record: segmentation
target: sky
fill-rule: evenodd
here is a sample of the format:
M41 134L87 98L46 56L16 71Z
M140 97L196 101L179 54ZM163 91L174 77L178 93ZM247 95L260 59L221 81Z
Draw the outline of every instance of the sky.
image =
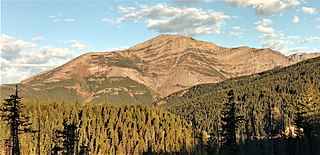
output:
M269 48L280 52L285 55L307 52L320 52L320 0L187 0L168 0L164 1L154 0L150 1L98 0L91 1L87 0L68 1L28 0L1 0L1 75L0 84L16 83L29 77L57 67L84 53L91 52L104 52L125 49L152 38L160 34L180 34L190 36L198 40L208 41L220 46L229 47L249 46L255 48Z

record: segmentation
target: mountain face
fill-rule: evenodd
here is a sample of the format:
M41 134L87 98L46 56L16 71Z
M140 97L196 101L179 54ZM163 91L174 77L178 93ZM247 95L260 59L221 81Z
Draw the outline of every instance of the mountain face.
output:
M84 54L65 64L59 67L41 74L22 81L19 85L25 98L54 99L63 100L72 102L79 101L98 103L106 102L113 103L146 103L154 101L156 98L163 97L180 90L186 89L199 84L208 83L216 83L230 78L253 74L271 69L275 67L281 67L290 65L306 58L303 57L287 57L278 52L267 49L256 49L247 47L229 48L220 47L211 43L192 39L194 38L178 35L161 35L152 39L122 51L106 52L96 52ZM1 85L1 96L4 97L13 90L12 85Z

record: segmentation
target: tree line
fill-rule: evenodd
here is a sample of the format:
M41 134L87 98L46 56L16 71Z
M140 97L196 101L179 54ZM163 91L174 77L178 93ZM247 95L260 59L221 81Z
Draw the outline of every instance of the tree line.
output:
M232 88L225 94L227 97L216 114L217 120L205 120L213 122L213 127L208 129L202 128L198 120L207 118L197 118L198 111L194 110L190 115L190 120L181 118L162 109L143 105L126 105L118 107L106 104L99 105L93 104L83 105L82 103L44 102L34 101L22 102L17 89L15 93L5 100L1 106L1 125L0 129L2 145L1 154L74 154L289 154L316 154L320 151L319 124L320 109L318 95L314 91L313 85L309 84L304 93L299 96L295 105L296 111L292 113L293 119L292 123L293 128L285 126L284 113L274 105L272 101L264 92L260 93L259 100L265 108L262 118L257 119L258 115L256 109L244 108L246 96L238 97Z

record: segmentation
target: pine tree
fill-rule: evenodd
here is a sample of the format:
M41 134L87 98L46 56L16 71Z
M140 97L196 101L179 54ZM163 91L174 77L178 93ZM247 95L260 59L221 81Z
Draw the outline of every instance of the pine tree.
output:
M5 99L5 103L2 104L5 106L0 109L1 113L2 112L1 116L4 121L6 121L9 126L10 130L10 140L12 144L12 150L11 150L13 155L20 155L20 153L19 134L23 133L32 132L33 132L30 127L29 121L29 117L25 115L22 115L21 109L24 107L21 102L21 98L18 94L19 90L17 84L15 94L10 95L8 99Z
M40 111L40 105L38 108L38 121L37 119L38 127L37 135L38 133L37 138L37 155L40 155L41 153L41 126L40 113L41 109Z
M295 115L294 121L297 128L297 134L300 135L305 134L308 136L310 135L313 129L315 120L314 121L315 113L315 108L314 108L316 103L315 100L315 96L313 88L314 87L310 84L307 85L307 90L302 94L301 95L296 106L296 109L297 111ZM300 129L303 129L303 133L301 133Z
M63 125L64 129L62 130L57 130L55 131L56 135L55 139L53 141L55 142L55 146L52 151L54 152L54 154L60 151L62 151L62 154L70 155L77 154L78 142L78 135L77 131L76 131L78 127L77 126L74 122L68 123L66 119L63 120ZM61 145L62 142L62 147Z
M296 106L297 111L294 118L294 121L297 128L296 132L299 137L304 137L305 142L308 146L309 154L313 154L317 151L314 150L314 146L316 145L317 141L315 141L315 137L313 136L317 129L316 124L316 119L317 111L316 106L317 102L316 100L316 96L314 92L313 85L309 83L308 82L306 91L302 94L301 95Z
M228 93L228 101L229 102L225 103L225 106L222 112L221 121L222 127L222 132L221 134L223 137L224 138L222 142L222 149L229 152L226 153L230 154L236 154L236 147L237 143L236 136L236 131L239 124L243 119L243 117L241 116L237 116L236 113L236 106L234 94L232 88Z

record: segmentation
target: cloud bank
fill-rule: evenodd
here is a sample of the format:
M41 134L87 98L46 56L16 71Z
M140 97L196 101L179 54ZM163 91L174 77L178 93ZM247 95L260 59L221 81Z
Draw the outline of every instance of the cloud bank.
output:
M197 35L214 34L219 34L221 29L225 24L225 20L231 17L221 12L210 10L203 10L199 8L193 8L185 7L181 8L173 7L162 4L158 4L152 7L140 4L138 8L130 7L123 7L119 6L117 10L121 15L119 18L113 19L105 18L101 20L104 22L110 24L117 24L130 21L131 22L138 22L142 20L146 23L148 29L156 31L160 33L176 33L185 34L193 36Z
M71 51L67 48L60 48L52 46L38 46L36 43L28 41L17 39L11 36L5 34L1 34L1 58L0 56L1 62L1 84L6 83L15 83L27 78L37 73L45 71L53 68L59 66L75 57L75 53Z

